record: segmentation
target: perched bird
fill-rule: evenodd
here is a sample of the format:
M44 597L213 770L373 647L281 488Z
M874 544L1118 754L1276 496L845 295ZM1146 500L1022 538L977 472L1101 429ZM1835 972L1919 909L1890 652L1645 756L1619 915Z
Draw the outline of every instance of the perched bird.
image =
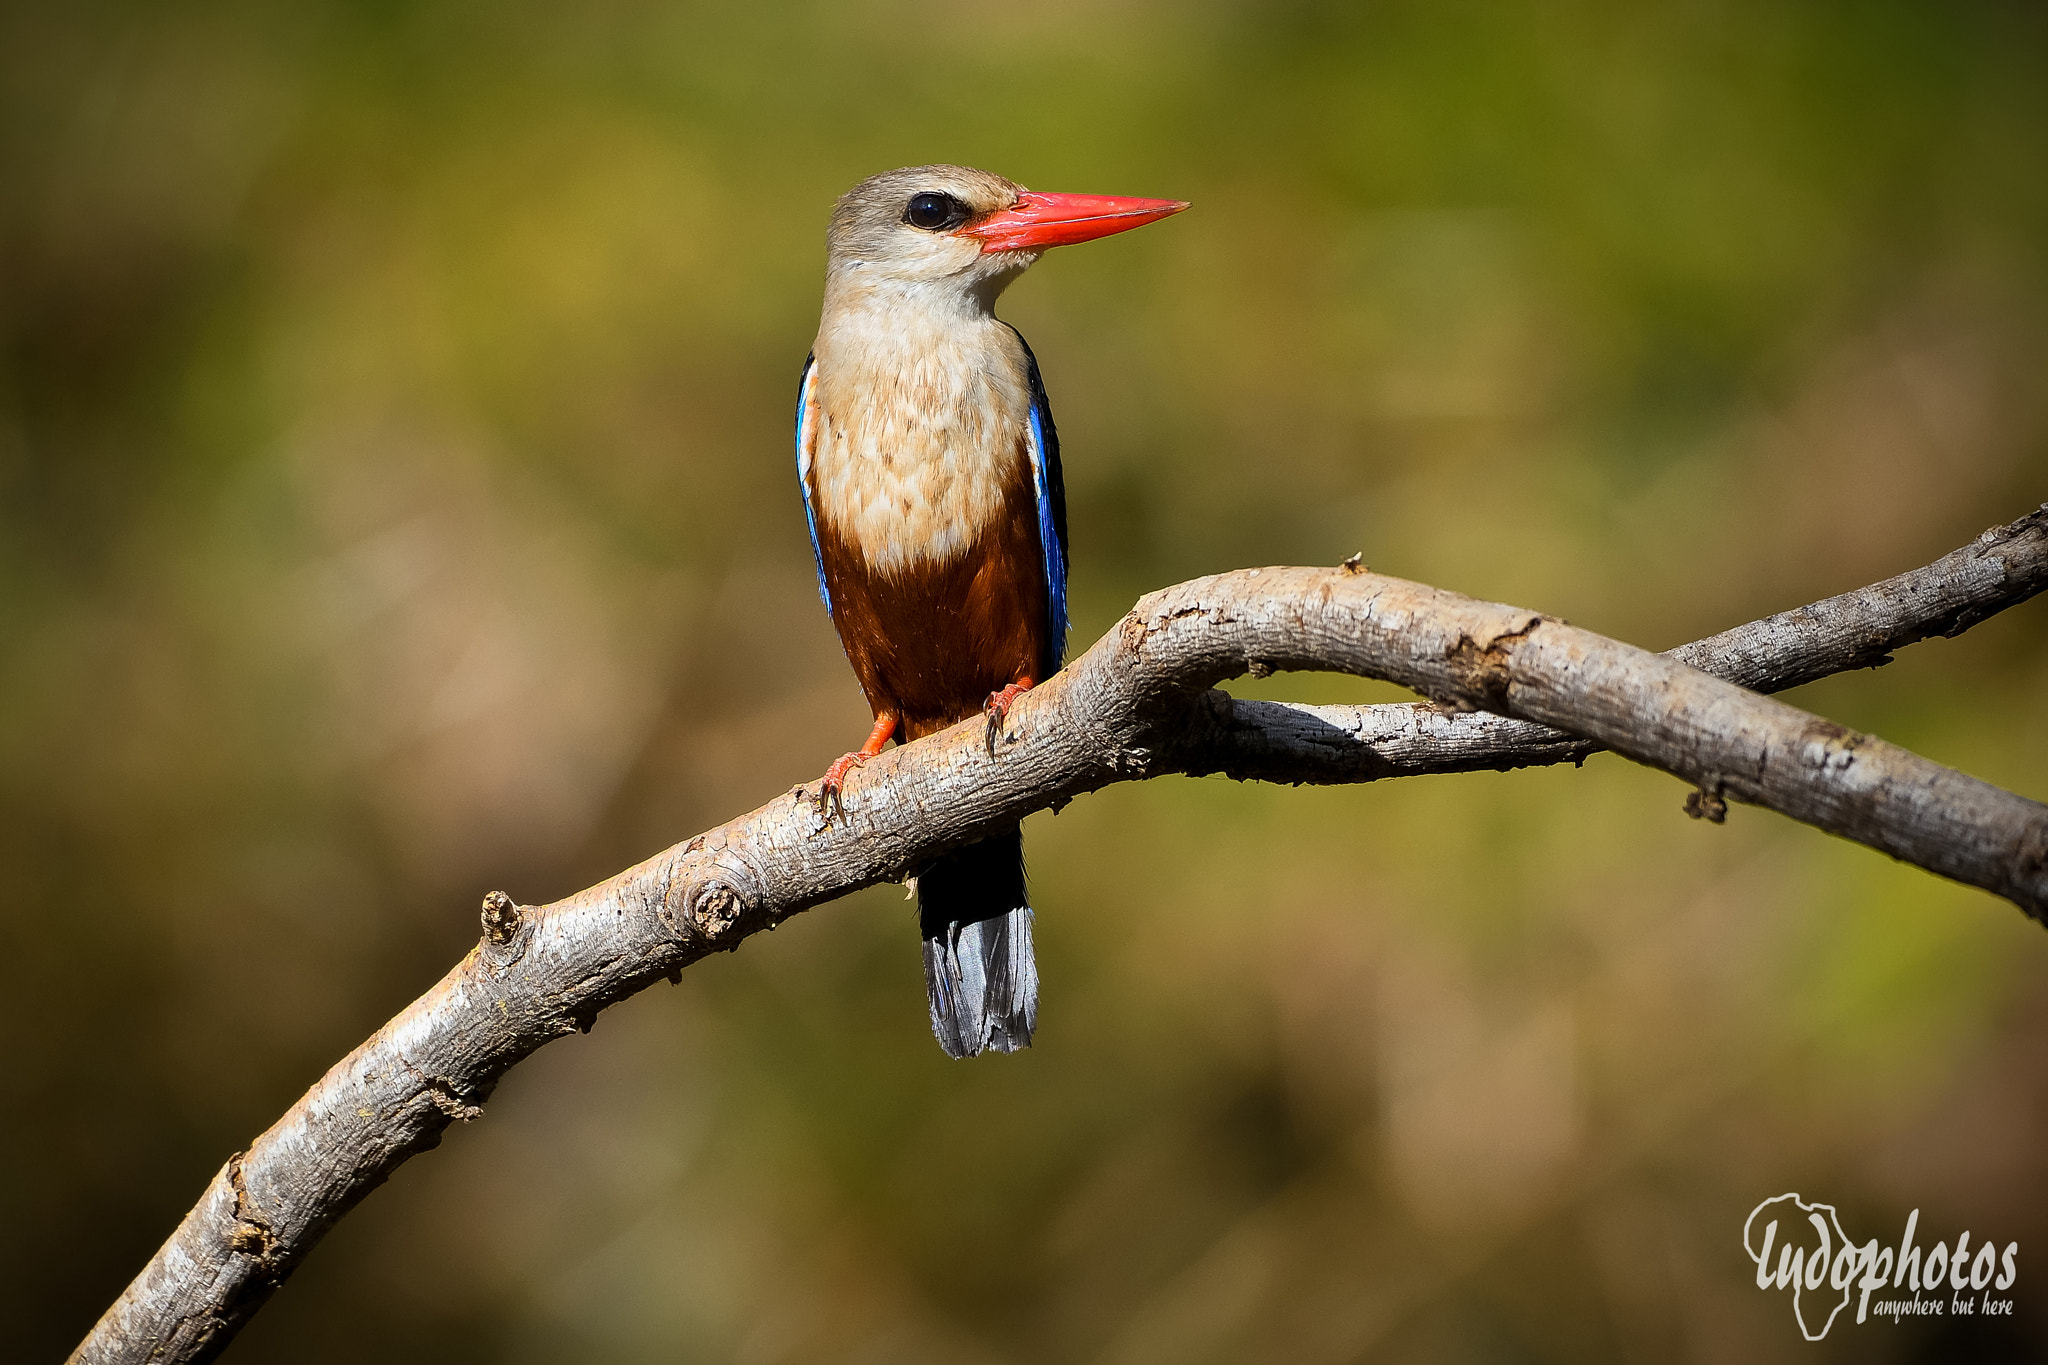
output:
M996 297L1048 247L1089 240L1150 223L1188 207L1185 202L1030 192L994 174L955 165L899 169L865 180L836 202L828 230L828 269L821 325L800 382L795 452L822 597L876 720L865 745L832 764L819 795L828 812L837 806L848 773L894 738L905 743L985 711L991 748L1010 703L1060 667L1066 636L1067 533L1058 439L1034 357L1018 333L993 315ZM932 1027L949 1056L1027 1047L1036 1021L1037 977L1019 831L1013 828L941 857L919 873L916 884Z

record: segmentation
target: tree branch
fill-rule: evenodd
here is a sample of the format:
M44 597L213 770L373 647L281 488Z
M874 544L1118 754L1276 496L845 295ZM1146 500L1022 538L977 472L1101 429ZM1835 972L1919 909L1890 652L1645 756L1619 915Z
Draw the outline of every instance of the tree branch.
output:
M203 1198L74 1354L74 1361L195 1361L214 1357L335 1221L455 1120L472 1120L504 1072L548 1041L589 1027L601 1009L798 912L877 881L899 879L942 851L1113 782L1187 771L1316 783L1571 761L1605 746L1695 784L1694 810L1717 819L1726 798L1760 804L2011 899L2037 917L2048 911L2048 808L1755 693L1882 662L1891 650L1933 634L1953 634L2048 587L2048 506L1921 570L1657 656L1536 614L1352 569L1248 569L1152 593L1078 661L1019 701L992 752L977 720L888 753L856 773L842 819L824 823L809 785L549 907L520 907L495 892L485 903L485 938L446 977L342 1061L211 1182ZM1341 670L1403 683L1439 705L1339 708L1239 702L1209 689L1231 676L1284 669Z
M1986 617L2048 589L2048 505L2007 526L1989 529L1971 543L1933 563L1870 586L1759 620L1671 650L1668 656L1755 692L1773 694L1841 672L1883 666L1898 649L1934 636L1957 636ZM1454 713L1428 703L1328 707L1220 698L1208 769L1237 778L1309 784L1350 784L1390 777L1517 768L1583 761L1603 746L1548 727L1487 712Z

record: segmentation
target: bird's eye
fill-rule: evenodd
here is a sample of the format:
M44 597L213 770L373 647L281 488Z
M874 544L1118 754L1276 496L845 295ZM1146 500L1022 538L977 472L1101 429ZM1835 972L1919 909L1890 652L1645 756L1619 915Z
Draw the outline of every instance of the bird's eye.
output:
M905 221L918 228L936 231L954 228L965 222L970 215L967 205L949 195L931 192L924 192L911 197L905 213Z

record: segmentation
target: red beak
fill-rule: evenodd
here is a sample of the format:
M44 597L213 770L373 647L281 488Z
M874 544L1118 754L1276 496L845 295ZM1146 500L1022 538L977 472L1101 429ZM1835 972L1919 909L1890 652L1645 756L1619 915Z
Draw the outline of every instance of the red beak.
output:
M1014 205L961 230L961 234L981 240L983 252L1043 248L1086 241L1139 227L1189 208L1188 201L1177 201L1023 191Z

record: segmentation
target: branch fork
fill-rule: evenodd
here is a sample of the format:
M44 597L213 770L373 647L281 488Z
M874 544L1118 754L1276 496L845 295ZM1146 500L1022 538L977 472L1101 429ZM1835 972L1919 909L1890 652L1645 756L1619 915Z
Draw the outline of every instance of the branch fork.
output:
M1265 568L1218 575L1152 593L1068 669L1017 697L994 747L980 718L871 759L848 790L843 817L819 820L816 785L801 787L552 906L522 907L500 891L485 898L479 944L439 982L329 1071L279 1121L223 1166L193 1210L71 1357L84 1363L198 1361L216 1356L333 1224L412 1155L434 1148L449 1123L476 1118L502 1074L548 1041L589 1028L600 1010L792 915L877 881L900 881L939 853L1113 782L1179 773L1301 783L1353 783L1410 775L1578 762L1605 747L1688 782L1687 814L1719 822L1729 800L1762 805L2011 900L2038 919L2048 914L2048 807L1761 695L1848 669L1876 666L1913 641L1954 633L2048 588L2048 505L1924 568L1657 655L1519 608L1487 603L1367 571L1357 555L1336 568ZM1235 675L1314 668L1397 681L1432 703L1336 707L1236 700L1214 687Z

